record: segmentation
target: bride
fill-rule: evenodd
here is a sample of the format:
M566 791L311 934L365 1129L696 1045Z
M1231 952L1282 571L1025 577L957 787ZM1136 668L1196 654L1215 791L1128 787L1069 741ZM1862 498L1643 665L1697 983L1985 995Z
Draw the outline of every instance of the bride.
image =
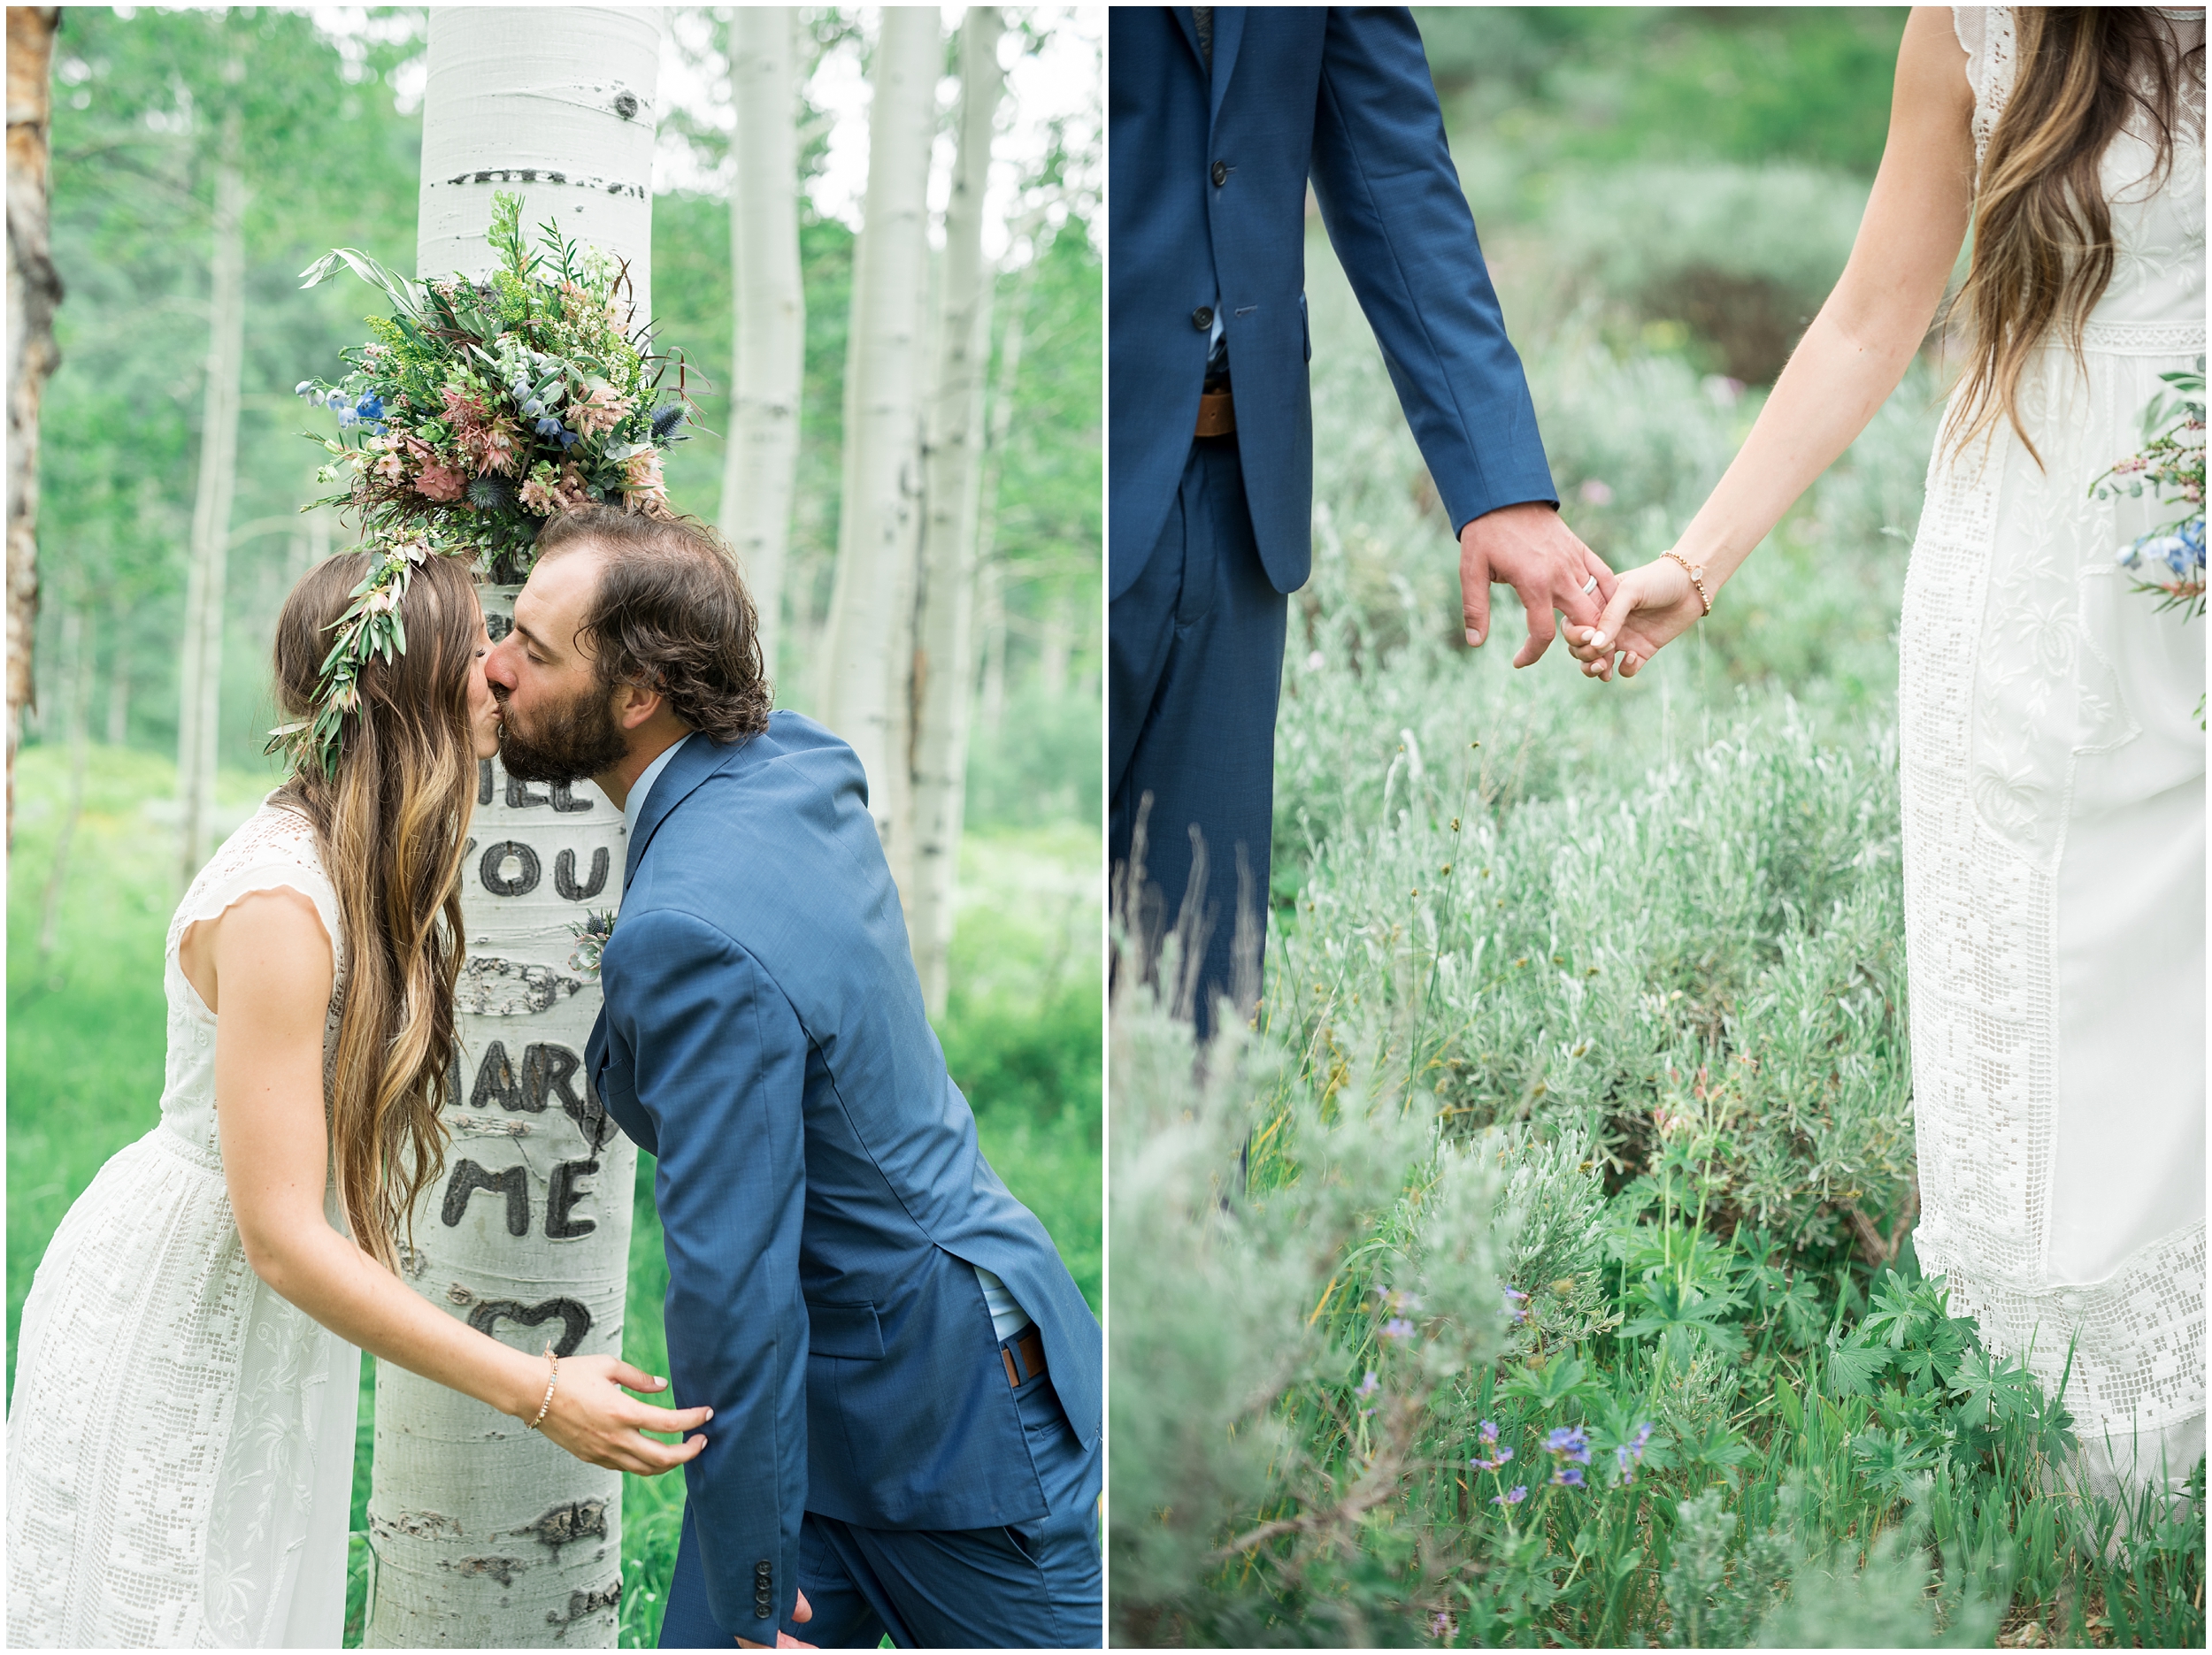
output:
M405 651L361 664L328 761L305 743L289 778L198 874L175 913L166 948L168 1054L159 1126L110 1160L56 1230L24 1306L7 1438L7 1641L11 1646L338 1646L342 1633L359 1348L491 1404L595 1465L655 1475L693 1458L706 1439L664 1446L639 1429L693 1430L710 1411L664 1412L623 1395L664 1384L608 1356L529 1356L475 1330L420 1298L394 1271L413 1200L439 1174L461 938L457 882L480 758L495 752L499 716L480 664L489 645L468 572L458 560L428 556L396 598ZM331 558L304 577L285 604L274 648L278 701L309 731L330 699L320 673L331 637L373 560L360 552Z
M2154 525L2153 502L2092 499L2091 482L2141 444L2136 421L2168 372L2200 364L2205 337L2203 11L1995 7L1914 10L1901 48L1887 148L1846 272L1791 359L1738 458L1670 553L1624 575L1600 621L1568 639L1590 676L1631 675L1709 609L1730 576L1893 391L1929 328L1970 221L1974 250L1959 306L1971 326L1968 357L1933 456L1901 617L1900 715L1911 1033L1922 1213L1916 1250L1993 1349L2019 1355L2076 1416L2086 1483L2108 1497L2179 1490L2204 1451L2205 747L2193 712L2203 693L2204 630L2130 588L2115 553Z

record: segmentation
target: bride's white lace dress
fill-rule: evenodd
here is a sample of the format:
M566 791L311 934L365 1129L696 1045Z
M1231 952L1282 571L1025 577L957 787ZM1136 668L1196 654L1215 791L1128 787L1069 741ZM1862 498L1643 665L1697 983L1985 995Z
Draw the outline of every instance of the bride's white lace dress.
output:
M177 952L183 930L255 891L289 886L313 900L342 973L338 905L305 818L271 801L227 840L190 887L172 922L166 947L167 1061L159 1126L110 1160L63 1220L42 1258L23 1311L7 1434L7 1641L10 1646L338 1647L342 1637L359 1352L269 1290L248 1266L226 1191L212 1088L215 1022L181 972ZM334 992L325 1043L327 1077L340 1001ZM334 1191L326 1185L326 1215L343 1230Z
M2008 427L1955 458L1938 448L1907 582L1900 637L1905 872L1916 1118L1924 1213L1915 1239L1924 1269L1950 1277L1953 1306L2055 1389L2075 1340L2064 1397L2084 1443L2083 1471L2106 1493L2166 1478L2178 1485L2204 1451L2205 745L2193 714L2204 688L2205 626L2133 592L2116 551L2162 517L2148 500L2092 500L2091 480L2142 445L2139 418L2166 372L2190 366L2205 348L2205 190L2201 90L2193 88L2169 174L2135 129L2116 137L2101 162L2118 262L2075 359L2062 343L2047 344L2021 385L2020 414L2043 460L2039 468ZM2014 81L2013 23L2008 8L1955 9L1974 96L1978 165ZM2165 14L2184 48L2202 45L2201 11Z

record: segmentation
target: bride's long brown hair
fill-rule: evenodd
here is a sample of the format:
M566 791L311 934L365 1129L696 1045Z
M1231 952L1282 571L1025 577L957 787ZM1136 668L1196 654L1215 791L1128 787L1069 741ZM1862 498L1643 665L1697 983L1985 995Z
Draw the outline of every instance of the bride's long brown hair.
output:
M1960 450L2006 417L2039 466L2041 463L2016 409L2020 382L2032 352L2055 333L2079 356L2084 322L2110 281L2116 256L2099 166L2108 144L2139 111L2156 152L2155 177L2171 171L2175 126L2187 115L2183 95L2185 73L2203 81L2203 47L2177 57L2165 23L2150 7L2015 7L2016 65L2013 90L1988 142L1973 214L1973 246L1969 273L1955 303L1970 322L1971 349L1951 429Z
M438 555L415 571L398 608L408 647L388 662L373 658L357 678L361 709L345 721L332 778L296 769L283 792L312 821L324 867L338 894L346 982L328 1103L337 1184L357 1242L390 1266L418 1198L442 1172L447 1133L440 1116L457 1052L453 992L465 947L459 888L466 829L478 790L467 690L482 621L471 578L461 560ZM276 695L287 719L310 718L330 631L370 566L367 553L334 555L304 576L288 596L277 627L274 658Z

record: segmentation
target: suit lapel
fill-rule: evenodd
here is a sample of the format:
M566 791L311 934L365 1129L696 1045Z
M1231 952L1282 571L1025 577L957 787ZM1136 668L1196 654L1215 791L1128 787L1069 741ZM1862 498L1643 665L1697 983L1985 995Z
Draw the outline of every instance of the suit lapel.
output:
M1235 67L1248 10L1243 7L1216 7L1214 13L1213 55L1209 116L1210 137ZM1179 15L1188 9L1179 8Z
M654 784L639 822L637 832L626 847L624 882L626 888L633 879L645 848L662 822L693 791L740 749L719 746L708 738L695 733L671 760Z
M1204 57L1198 42L1192 7L1187 6L1171 6L1167 9L1177 24L1202 76L1207 73Z

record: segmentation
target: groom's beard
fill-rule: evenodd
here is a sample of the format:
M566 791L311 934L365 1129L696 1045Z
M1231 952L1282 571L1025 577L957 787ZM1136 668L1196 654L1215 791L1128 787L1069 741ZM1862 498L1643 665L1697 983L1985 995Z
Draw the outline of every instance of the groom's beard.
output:
M627 742L612 718L610 692L596 686L545 715L541 728L533 729L521 723L511 701L503 698L503 719L500 734L500 758L506 773L518 780L569 785L611 769L627 755Z

